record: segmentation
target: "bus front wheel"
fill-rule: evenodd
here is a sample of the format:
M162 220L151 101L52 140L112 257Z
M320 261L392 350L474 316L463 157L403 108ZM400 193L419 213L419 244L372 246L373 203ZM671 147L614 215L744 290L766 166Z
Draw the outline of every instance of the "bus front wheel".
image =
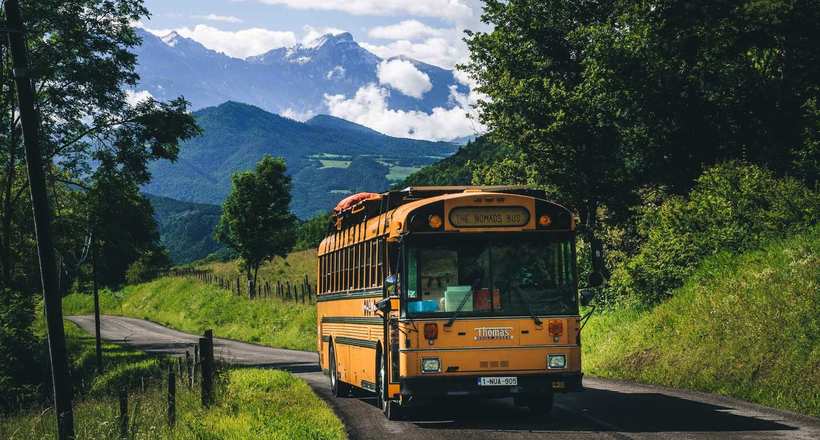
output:
M334 397L346 397L349 393L350 389L348 384L340 380L338 373L334 345L331 340L329 347L329 371L331 390Z
M387 377L385 363L382 356L381 346L377 349L376 364L376 369L377 373L376 382L376 391L378 404L387 419L392 421L401 419L401 408L397 402L387 398L387 393L385 387Z

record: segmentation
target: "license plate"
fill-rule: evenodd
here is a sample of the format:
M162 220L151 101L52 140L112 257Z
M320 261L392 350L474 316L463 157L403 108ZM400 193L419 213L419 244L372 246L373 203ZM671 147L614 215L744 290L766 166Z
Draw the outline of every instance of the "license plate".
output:
M478 386L517 386L517 377L479 377L478 380Z

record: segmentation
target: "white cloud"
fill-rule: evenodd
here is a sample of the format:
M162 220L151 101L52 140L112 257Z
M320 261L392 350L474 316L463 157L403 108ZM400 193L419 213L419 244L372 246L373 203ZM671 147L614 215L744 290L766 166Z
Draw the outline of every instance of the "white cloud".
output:
M453 68L455 64L460 63L466 60L468 54L468 50L465 44L456 38L433 37L420 42L412 42L408 40L400 40L392 42L386 45L377 45L366 43L361 43L362 47L382 58L387 58L402 55L430 64L449 69Z
M337 35L342 33L346 31L337 28L331 27L326 27L316 28L307 24L303 29L305 33L301 41L303 45L307 45L319 38L327 34Z
M372 28L367 34L372 38L394 40L411 40L426 37L434 37L442 35L444 31L439 29L433 28L424 24L417 20L404 20L397 24Z
M411 62L399 59L383 61L377 66L377 75L380 83L391 87L407 95L418 99L422 98L424 94L432 89L432 84L428 75L417 69Z
M206 15L196 15L191 18L211 21L231 23L241 23L244 21L238 17L232 16L227 16L212 14Z
M152 94L147 91L140 91L126 90L126 102L132 107L137 105L142 102L147 100L153 98Z
M379 16L392 15L411 15L442 18L453 21L467 20L473 16L473 10L469 4L470 0L324 0L257 0L257 2L274 5L284 5L294 9L325 10L341 11L356 15L375 15Z
M292 108L288 108L280 112L280 116L282 116L294 120L302 122L306 121L310 119L316 115L313 111L309 110L305 111L297 111Z
M369 127L392 136L428 140L452 140L461 137L483 133L487 130L476 120L470 117L473 112L472 107L478 97L472 93L468 95L460 94L452 86L451 97L456 106L450 109L436 107L430 114L418 111L407 111L388 109L387 102L389 91L374 84L359 88L354 97L349 99L342 95L325 95L326 104L331 114Z
M221 30L207 25L199 24L192 28L186 27L174 29L181 36L195 40L210 49L221 52L233 57L244 58L265 53L274 48L293 46L297 41L295 34L289 31L274 31L262 28L249 28L233 32ZM170 30L159 30L145 29L150 32L160 36L166 35Z

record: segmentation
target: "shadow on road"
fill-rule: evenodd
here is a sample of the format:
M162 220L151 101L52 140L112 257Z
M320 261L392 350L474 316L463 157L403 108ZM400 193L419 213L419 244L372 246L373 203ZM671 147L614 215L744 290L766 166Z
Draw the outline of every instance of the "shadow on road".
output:
M245 365L235 365L232 367L267 368L282 370L295 374L306 373L321 372L321 369L317 363L297 363L285 362L283 363L256 363Z
M614 428L621 432L647 433L668 432L726 432L795 430L795 427L776 422L733 414L729 408L653 393L624 393L608 390L588 389L582 393L556 396L556 407L550 417L531 413L528 409L515 407L510 399L490 400L440 400L415 408L408 412L406 420L424 429L455 429L521 431L610 431ZM592 418L586 414L596 414Z

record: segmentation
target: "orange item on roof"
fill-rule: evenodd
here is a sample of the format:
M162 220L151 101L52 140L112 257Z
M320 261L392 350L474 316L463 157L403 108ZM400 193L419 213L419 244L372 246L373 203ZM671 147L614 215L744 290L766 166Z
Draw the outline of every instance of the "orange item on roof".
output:
M362 201L367 200L371 200L378 199L382 197L381 195L376 193L363 192L361 193L354 194L343 199L338 203L334 209L334 213L339 213L351 208L353 206Z

